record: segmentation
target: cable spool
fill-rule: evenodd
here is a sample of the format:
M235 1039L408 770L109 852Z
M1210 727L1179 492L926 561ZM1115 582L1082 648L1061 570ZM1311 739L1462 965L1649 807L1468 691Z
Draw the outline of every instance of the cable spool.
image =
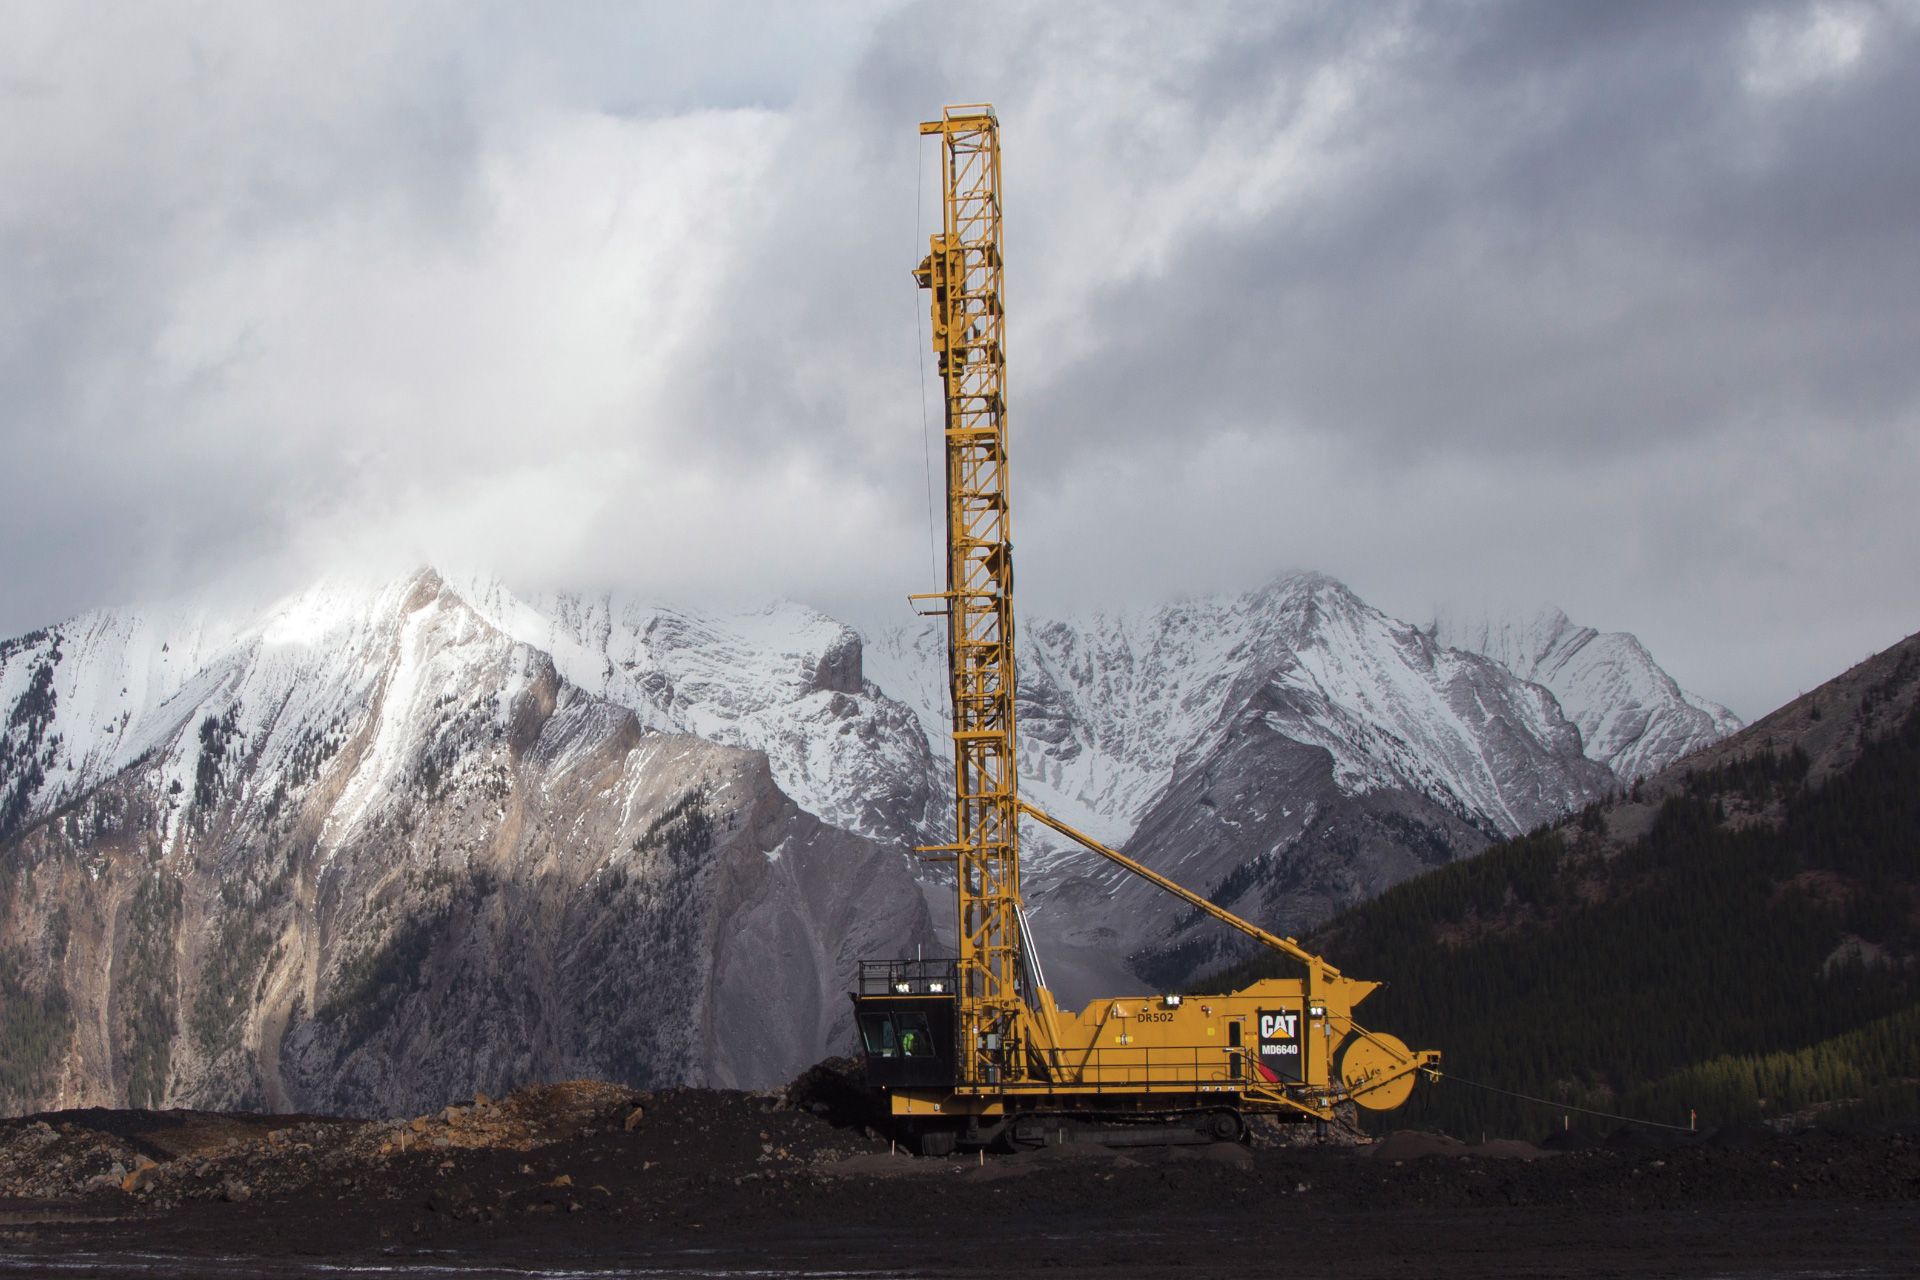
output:
M1416 1072L1403 1070L1409 1059L1415 1056L1401 1040L1389 1034L1375 1032L1354 1037L1346 1046L1340 1064L1341 1078L1355 1104L1370 1110L1386 1111L1398 1108L1408 1100L1414 1087ZM1369 1083L1383 1078L1400 1069L1401 1074L1377 1084Z

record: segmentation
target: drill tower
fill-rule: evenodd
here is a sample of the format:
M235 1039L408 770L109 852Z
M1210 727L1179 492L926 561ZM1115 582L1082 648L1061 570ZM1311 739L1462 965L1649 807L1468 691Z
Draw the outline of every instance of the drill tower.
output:
M1016 767L1013 572L1009 514L999 134L990 106L954 106L919 130L939 139L944 216L914 277L930 295L932 339L942 386L947 538L946 589L913 597L945 620L953 753L954 841L921 852L953 862L956 875L957 953L953 958L863 961L853 999L870 1085L885 1097L895 1131L927 1154L950 1152L958 1143L1027 1146L1071 1138L1123 1143L1235 1140L1251 1114L1324 1123L1349 1104L1386 1111L1406 1101L1418 1072L1434 1070L1439 1057L1358 1025L1351 1012L1378 984L1348 977L1292 939L1271 934L1019 799ZM1061 1009L1043 979L1021 906L1018 826L1023 815L1044 824L1295 963L1298 978L1264 978L1220 995L1138 994L1096 999L1076 1011Z
M932 342L943 389L947 519L946 590L938 595L946 614L955 768L955 842L937 851L954 859L958 889L958 988L961 1043L974 1049L957 1064L961 1080L989 1084L1021 1070L1021 949L1011 553L1008 491L998 122L988 106L947 107L941 120L921 124L921 133L940 137L944 218L915 277L931 295Z

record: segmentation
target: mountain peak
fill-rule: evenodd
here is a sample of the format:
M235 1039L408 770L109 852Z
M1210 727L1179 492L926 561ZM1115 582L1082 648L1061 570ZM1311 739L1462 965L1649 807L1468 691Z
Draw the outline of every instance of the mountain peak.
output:
M1489 657L1521 678L1549 688L1580 732L1588 755L1607 764L1624 782L1651 773L1737 729L1741 722L1727 709L1683 690L1632 633L1603 631L1574 622L1557 606L1541 605L1506 615L1487 608L1437 614L1426 631L1440 644Z
M1297 604L1336 603L1342 607L1365 607L1364 602L1343 582L1323 572L1315 570L1300 570L1277 575L1261 587L1246 594L1245 598L1252 601L1289 602Z

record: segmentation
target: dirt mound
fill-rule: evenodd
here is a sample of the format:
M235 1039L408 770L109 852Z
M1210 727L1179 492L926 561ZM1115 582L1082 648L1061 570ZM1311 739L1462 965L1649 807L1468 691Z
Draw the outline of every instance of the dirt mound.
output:
M1533 1160L1547 1157L1558 1153L1523 1141L1511 1139L1494 1139L1467 1148L1465 1154L1474 1158L1491 1159L1512 1159Z
M119 1182L135 1170L185 1159L230 1154L297 1127L318 1125L343 1135L359 1131L359 1122L313 1117L184 1111L114 1110L91 1108L55 1112L14 1120L0 1120L0 1195L42 1197L78 1194Z
M8 1123L0 1132L0 1196L27 1199L60 1199L108 1189L118 1190L125 1178L138 1166L156 1164L154 1159L125 1140L62 1121L58 1125L39 1119Z
M1539 1142L1542 1149L1553 1151L1574 1151L1587 1149L1595 1145L1598 1140L1592 1134L1580 1129L1555 1131Z
M1129 1224L1126 1241L1188 1264L1195 1229L1292 1245L1296 1225L1372 1214L1370 1221L1453 1223L1478 1212L1501 1239L1522 1220L1610 1228L1624 1214L1670 1215L1677 1206L1734 1216L1755 1205L1912 1206L1920 1223L1920 1144L1902 1135L1751 1134L1744 1145L1673 1141L1662 1147L1601 1143L1542 1159L1543 1148L1501 1140L1470 1146L1435 1133L1401 1132L1365 1146L1228 1144L1164 1148L1051 1147L1009 1156L908 1157L868 1125L840 1123L852 1084L844 1065L827 1064L781 1093L673 1089L645 1092L589 1081L524 1089L500 1100L477 1098L410 1120L360 1121L183 1113L78 1113L0 1123L0 1260L23 1250L125 1249L127 1256L337 1258L385 1266L398 1257L538 1258L633 1265L639 1250L667 1274L716 1248L750 1271L762 1241L783 1240L825 1271L843 1267L848 1256L917 1273L923 1240L976 1241L980 1221L1005 1225L1044 1253L1058 1240L1106 1239L1114 1221Z
M374 1126L359 1136L359 1147L372 1146L375 1155L384 1156L411 1150L490 1149L521 1151L617 1125L629 1127L644 1117L646 1096L627 1088L593 1080L525 1087L496 1102L482 1092L467 1104L450 1105L435 1113Z
M864 1064L855 1058L830 1058L810 1068L794 1080L783 1093L786 1106L818 1116L838 1128L879 1127L886 1118L866 1085Z
M524 1088L497 1103L485 1096L409 1120L370 1122L319 1117L167 1111L73 1110L0 1123L0 1196L49 1201L104 1192L120 1192L163 1207L194 1199L246 1200L260 1193L293 1192L352 1166L378 1163L396 1155L478 1149L522 1152L608 1128L633 1126L644 1113L643 1097L624 1087L586 1080Z
M1367 1155L1378 1160L1404 1161L1439 1155L1454 1156L1464 1154L1467 1148L1463 1142L1445 1135L1402 1130L1394 1132L1369 1146L1360 1149Z
M1495 1139L1477 1144L1467 1144L1445 1135L1419 1131L1396 1131L1368 1147L1361 1148L1361 1153L1374 1159L1401 1162L1436 1156L1504 1160L1512 1159L1535 1160L1554 1155L1556 1151L1513 1139Z

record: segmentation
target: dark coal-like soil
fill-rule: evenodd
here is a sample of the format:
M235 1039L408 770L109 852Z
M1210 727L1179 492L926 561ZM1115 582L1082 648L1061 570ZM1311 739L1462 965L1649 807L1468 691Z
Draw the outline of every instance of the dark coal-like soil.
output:
M798 1097L687 1090L639 1094L612 1085L578 1083L532 1089L401 1122L89 1110L0 1122L0 1274L146 1277L375 1274L413 1276L637 1275L660 1276L1323 1276L1347 1279L1491 1276L1888 1277L1920 1275L1920 1141L1911 1135L1747 1134L1474 1146L1408 1133L1363 1146L1225 1146L1121 1151L1068 1147L1011 1156L908 1157L840 1111L824 1115L817 1091Z

